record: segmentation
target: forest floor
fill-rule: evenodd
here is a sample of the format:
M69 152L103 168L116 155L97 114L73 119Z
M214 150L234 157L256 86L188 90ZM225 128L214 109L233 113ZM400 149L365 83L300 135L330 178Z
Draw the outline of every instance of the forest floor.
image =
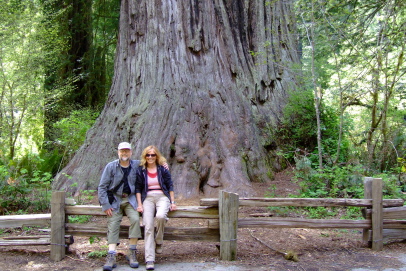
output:
M165 241L163 254L157 255L156 262L156 270L234 270L304 270L308 271L375 270L406 270L406 243L400 239L385 244L383 250L379 252L373 251L362 242L362 230L352 230L286 229L246 228L238 229L237 252L237 260L230 262L219 260L218 242L187 242ZM50 253L50 246L30 246L0 247L0 270L4 271L35 270L100 270L105 261L104 257L90 258L88 253L98 251L105 251L107 247L105 237L91 244L88 237L75 237L75 243L70 246L70 252L62 261L53 262L49 259ZM275 179L269 183L254 184L257 197L261 197L268 193L272 193L281 197L297 192L297 185L291 181L290 171L276 174ZM128 267L125 257L127 250L127 240L123 240L118 249L118 270L135 270ZM197 219L170 219L167 226L203 226L207 222ZM259 207L240 207L239 217L246 217L253 213L266 213L270 212L267 208ZM138 244L138 259L140 263L140 270L145 270L144 257L144 244L142 240ZM15 229L9 231L7 235L32 235L34 230ZM286 252L290 251L298 257L298 262L287 260L277 251ZM178 201L178 205L199 205L199 199L184 201ZM105 223L105 218L94 217L89 223ZM97 199L92 203L97 205ZM122 223L129 223L125 219Z

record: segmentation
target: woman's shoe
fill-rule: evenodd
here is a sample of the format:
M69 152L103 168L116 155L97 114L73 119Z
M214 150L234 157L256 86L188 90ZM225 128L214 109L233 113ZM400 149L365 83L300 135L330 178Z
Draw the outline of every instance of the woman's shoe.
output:
M148 261L146 264L146 270L154 270L154 262L152 261Z

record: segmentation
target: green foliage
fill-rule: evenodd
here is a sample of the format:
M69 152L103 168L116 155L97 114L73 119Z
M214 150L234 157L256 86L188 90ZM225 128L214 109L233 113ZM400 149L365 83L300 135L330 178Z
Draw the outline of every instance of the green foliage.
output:
M291 93L287 104L284 110L282 121L275 130L269 130L270 137L275 139L280 149L279 154L282 154L289 162L293 162L295 154L303 154L308 155L311 163L317 161L317 131L315 127L317 127L314 103L314 99L312 91L298 91ZM336 150L338 142L338 134L339 120L335 110L330 106L323 104L321 112L322 128L322 138L325 161L328 163L332 163L336 155ZM346 138L341 141L341 151L338 161L344 161L348 158L349 142ZM344 132L348 129L350 119L345 123Z
M89 236L89 242L90 244L94 244L96 242L100 242L101 238L100 240L100 237L91 236L90 238Z
M302 148L314 149L316 145L316 131L314 128L316 124L315 111L313 103L313 97L311 91L301 91L297 92L291 92L288 103L285 108L282 122L277 129L274 136L278 141L280 146L290 146L289 149Z
M69 215L68 218L69 223L86 223L90 221L92 217L91 215Z
M280 207L268 207L267 209L272 213L279 217L287 217L293 212L297 212L297 210L295 210L289 207L285 207L284 206Z
M95 194L96 190L80 190L77 195L76 200L77 204L82 205L91 203L91 201L95 198Z
M17 172L18 170L20 175L30 179L31 182L43 182L43 183L51 181L52 175L48 167L49 165L48 163L41 155L33 153L27 153L15 162L10 161L10 165L14 165Z
M398 158L398 162L400 165L400 172L405 173L406 173L406 159L404 158Z
M63 157L61 153L58 152L58 150L48 150L42 149L39 155L41 161L42 162L37 165L37 169L42 172L47 172L54 176L57 174L61 167L61 162Z
M17 213L15 214L29 213L42 212L50 209L50 198L49 181L44 181L48 177L41 176L37 176L37 180L31 181L21 177L18 180L11 177L4 181L4 179L0 185L0 193L1 197L0 202L0 215L8 214Z
M339 217L341 219L351 219L358 220L363 219L360 207L349 206L344 208L340 207L329 207L331 208L323 207L304 207L297 208L293 211L303 216L308 217L312 219L322 219L335 218Z
M311 160L304 156L295 156L296 166L294 179L298 182L301 188L300 191L300 196L314 198L320 197L349 198L363 198L364 189L363 182L365 169L360 165L348 165L325 167L322 169L314 169L313 170ZM383 193L385 198L403 198L402 189L404 189L405 184L401 183L399 176L395 173L381 173L370 177L382 178L383 182Z
M326 167L321 170L315 170L307 169L303 170L299 169L296 174L295 178L300 181L301 193L303 197L316 197L353 198L363 198L363 180L362 169L358 166L346 165L348 166L340 166Z
M83 24L83 13L71 13L72 5L61 5L60 0L33 1L26 0L19 1L5 1L0 8L0 42L2 46L0 53L0 156L6 156L10 159L30 153L41 153L45 145L48 151L57 149L60 153L51 151L49 155L41 155L49 163L44 163L44 167L51 165L52 170L44 170L55 174L59 166L65 165L71 156L72 149L61 149L54 137L48 136L44 145L44 135L54 134L52 125L62 117L66 117L72 110L80 108L77 103L67 100L70 94L74 96L80 91L88 92L80 95L87 97L79 100L91 108L101 108L109 90L114 67L113 63L117 37L120 1L115 0L103 1L78 1L79 4L90 3L94 6L86 6L86 11L90 12L86 18L90 20L90 24ZM81 40L76 34L82 31L73 27L83 27L90 31L86 37L91 42L92 46L80 44ZM79 44L81 48L89 48L83 57L75 58L69 55L74 53L74 48L69 48L73 43ZM68 155L61 165L60 162L65 150ZM65 132L56 127L58 136ZM77 85L80 80L83 88L78 89ZM70 144L66 139L62 137L63 143ZM71 73L72 69L79 63L78 67ZM70 140L77 143L77 137ZM71 147L78 149L77 144ZM78 136L82 136L81 130Z
M41 140L41 133L38 133L39 124L42 120L41 110L42 106L41 102L43 95L39 88L41 81L41 75L43 71L41 65L44 59L41 50L41 31L35 31L40 21L38 6L32 1L23 0L21 1L8 1L1 4L0 13L0 44L2 44L0 52L0 145L4 146L4 150L9 158L12 159L16 156L16 148L20 146L19 138L23 137L30 143Z
M117 42L120 7L120 0L99 0L89 1L79 0L73 5L62 5L59 0L44 1L44 24L49 25L58 38L60 42L68 42L59 46L54 46L47 44L46 48L56 48L57 53L54 58L55 62L46 66L45 88L49 96L45 113L45 140L53 143L58 135L58 131L54 132L52 124L68 116L71 111L86 108L91 108L99 112L103 108L114 74L114 61ZM48 143L47 147L51 149L59 149L58 145Z
M359 165L349 165L326 167L322 169L317 168L313 169L310 161L306 156L296 157L296 167L294 179L299 183L300 188L300 194L296 197L309 198L364 198L364 187L363 182L365 169ZM382 178L383 184L383 197L388 199L399 198L406 199L405 195L402 193L402 189L405 189L405 185L396 173L382 173L370 177L378 178ZM337 211L321 207L297 208L298 212L303 211L303 214L312 218L319 218L338 215ZM341 217L344 219L361 219L361 214L359 207L346 207Z
M362 212L361 214L361 209L359 207L349 206L345 208L345 212L344 213L341 217L341 219L352 219L359 220L363 219Z
M76 151L82 144L86 136L86 132L90 129L99 113L89 109L85 109L83 110L76 110L71 113L70 116L59 121L54 124L54 128L58 129L59 133L58 140L60 144L66 148L68 152L72 153Z
M265 191L264 195L266 196L264 197L270 197L268 198L276 197L276 185L271 185L268 189L268 191Z
M106 257L108 252L106 248L105 250L97 251L93 251L88 253L88 257L91 258L102 258Z
M399 175L391 173L381 173L374 176L372 177L378 178L382 178L383 182L383 188L382 186L383 192L383 197L388 199L393 198L401 198L406 199L405 195L401 192L405 189L406 184L402 183L400 179L399 180Z
M43 160L37 155L29 154L18 160L10 160L8 164L0 165L0 213L2 214L40 212L48 211L50 207L50 186L52 179L52 173L41 171L39 168Z
M303 214L313 219L320 219L329 217L333 217L337 215L337 211L336 210L332 208L318 207L304 207L303 210L304 210Z
M56 130L56 141L60 148L66 156L63 161L65 165L71 158L83 143L85 139L87 131L90 129L93 124L99 113L93 110L89 109L84 109L82 110L76 110L71 113L69 117L61 119L60 121L56 122L53 126Z
M340 125L346 126L346 121L353 120L355 124L343 134L343 139L348 140L339 143L326 141L326 131L330 133L338 133L337 127L330 130L322 119L322 124L328 130L323 130L323 158L328 160L332 150L342 146L351 151L354 159L359 160L365 165L370 175L376 172L389 171L396 165L398 157L404 157L405 132L404 118L405 114L404 77L406 70L404 63L405 48L404 43L404 26L406 22L404 1L381 1L367 0L360 2L351 2L338 0L330 1L311 1L299 0L294 3L297 19L302 51L303 75L303 85L306 89L313 84L317 87L322 104L328 104L336 108L336 114L344 121ZM345 163L348 158L347 150L343 150L346 158L341 153L337 160ZM314 74L309 74L309 71L314 68ZM338 157L333 157L332 162Z

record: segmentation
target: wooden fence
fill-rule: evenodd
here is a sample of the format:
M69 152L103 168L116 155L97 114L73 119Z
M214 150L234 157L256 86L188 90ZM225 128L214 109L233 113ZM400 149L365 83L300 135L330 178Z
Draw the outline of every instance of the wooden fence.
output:
M383 241L391 238L406 239L406 208L402 199L382 199L382 179L365 178L364 185L365 199L301 198L240 198L237 194L221 191L218 198L208 198L200 200L200 206L179 206L176 211L169 212L169 218L208 219L207 227L165 227L165 240L190 241L203 241L220 242L220 260L235 260L237 251L237 228L332 228L363 229L363 240L369 243L374 250L379 251L383 246ZM68 215L89 215L104 216L100 206L88 205L82 205L70 206L65 204L65 192L53 192L51 203L51 214L38 215L8 216L0 217L0 228L39 225L51 224L51 233L48 239L26 239L0 240L0 245L20 245L47 244L51 245L51 260L60 261L65 256L66 248L73 241L71 236L91 236L106 237L107 227L68 223L67 219ZM288 206L307 207L311 206L338 207L354 206L362 208L365 219L359 220L333 219L308 219L265 217L238 218L238 211L240 206L250 206L263 207ZM121 226L120 235L123 239L128 236L128 226Z

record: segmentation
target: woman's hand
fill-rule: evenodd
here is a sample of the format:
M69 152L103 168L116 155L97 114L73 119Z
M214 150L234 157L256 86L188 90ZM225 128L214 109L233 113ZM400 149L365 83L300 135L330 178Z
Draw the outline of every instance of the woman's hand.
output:
M143 206L141 205L140 207L140 204L137 208L137 211L141 213L143 213Z
M170 211L173 211L177 209L177 207L175 203L171 203L170 207Z

